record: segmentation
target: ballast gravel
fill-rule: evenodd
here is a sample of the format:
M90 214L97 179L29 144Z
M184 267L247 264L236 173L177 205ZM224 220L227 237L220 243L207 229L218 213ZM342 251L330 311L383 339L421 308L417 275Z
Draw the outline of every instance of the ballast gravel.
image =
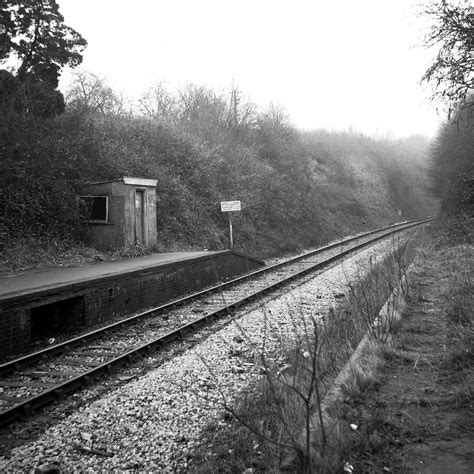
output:
M192 462L192 450L199 446L202 430L208 423L225 424L223 396L231 406L243 391L252 385L262 373L258 365L237 356L243 352L255 350L265 341L265 351L270 354L276 353L282 336L290 340L295 334L295 320L312 316L325 315L336 303L337 297L348 293L348 284L358 278L374 259L374 253L383 254L387 248L387 243L381 243L350 258L338 265L256 308L237 317L230 323L183 353L169 360L140 378L124 385L70 414L49 428L38 438L13 449L0 458L0 472L28 472L40 467L55 467L65 472L94 472L108 470L140 470L164 472L183 472L189 469ZM269 337L268 325L278 328L279 337Z

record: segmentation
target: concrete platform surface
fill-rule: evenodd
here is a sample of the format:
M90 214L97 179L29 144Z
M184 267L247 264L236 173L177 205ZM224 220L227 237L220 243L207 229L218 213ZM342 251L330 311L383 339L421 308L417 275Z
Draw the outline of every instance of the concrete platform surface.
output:
M0 300L22 295L82 282L146 269L168 264L221 253L228 251L197 251L195 252L180 252L151 254L143 257L132 258L110 262L102 262L75 267L58 267L42 270L34 270L0 279Z

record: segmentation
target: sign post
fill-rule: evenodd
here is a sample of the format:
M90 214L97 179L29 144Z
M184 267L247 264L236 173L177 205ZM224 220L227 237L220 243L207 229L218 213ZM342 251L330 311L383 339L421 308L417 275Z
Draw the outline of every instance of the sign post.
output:
M229 219L229 227L230 243L230 247L232 250L233 246L233 234L231 212L228 213Z
M231 219L232 212L239 211L241 210L241 202L239 201L224 201L220 203L221 205L221 212L227 212L229 217L229 223L230 243L230 247L232 250L233 246L233 236L232 221L232 217Z

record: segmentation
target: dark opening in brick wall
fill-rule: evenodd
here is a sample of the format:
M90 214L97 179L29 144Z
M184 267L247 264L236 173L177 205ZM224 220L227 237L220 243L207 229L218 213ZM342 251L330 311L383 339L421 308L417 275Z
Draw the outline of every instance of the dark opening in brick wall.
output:
M84 296L79 296L33 308L31 310L31 341L34 342L44 339L58 336L62 334L67 334L76 331L85 325Z

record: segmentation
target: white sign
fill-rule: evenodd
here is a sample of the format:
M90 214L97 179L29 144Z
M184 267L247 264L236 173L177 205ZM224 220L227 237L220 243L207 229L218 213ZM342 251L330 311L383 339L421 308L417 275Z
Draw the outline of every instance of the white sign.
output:
M222 202L221 203L221 212L240 211L241 209L241 202L239 201L224 201Z

